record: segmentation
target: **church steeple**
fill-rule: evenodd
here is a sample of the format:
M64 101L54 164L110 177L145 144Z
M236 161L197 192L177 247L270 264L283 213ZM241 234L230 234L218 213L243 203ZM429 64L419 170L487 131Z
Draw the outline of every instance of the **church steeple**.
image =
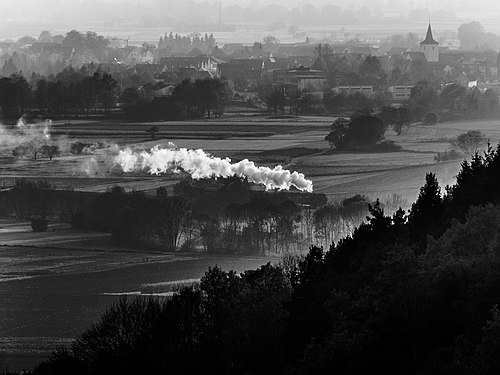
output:
M422 45L426 44L428 45L432 45L432 44L436 45L440 44L435 40L434 40L431 26L430 21L429 23L425 40L420 43Z
M429 23L425 40L420 43L420 51L424 54L427 61L432 63L439 62L439 43L433 37L431 25L429 20Z

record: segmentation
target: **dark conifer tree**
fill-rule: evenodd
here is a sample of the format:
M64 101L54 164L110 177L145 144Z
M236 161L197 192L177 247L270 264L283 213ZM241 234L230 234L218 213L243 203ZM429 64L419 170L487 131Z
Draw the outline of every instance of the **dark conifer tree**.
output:
M424 245L425 245L426 234L434 235L433 234L437 233L437 226L443 214L443 201L441 195L441 190L435 174L429 172L426 176L426 184L420 189L420 193L417 199L412 205L408 220L410 231L411 241Z

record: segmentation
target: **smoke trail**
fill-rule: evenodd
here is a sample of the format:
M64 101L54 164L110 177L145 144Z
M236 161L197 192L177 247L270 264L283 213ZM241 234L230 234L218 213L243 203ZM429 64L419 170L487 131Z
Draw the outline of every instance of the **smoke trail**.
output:
M303 173L287 171L279 165L272 169L267 167L257 166L253 162L246 159L233 164L229 158L222 159L208 154L200 149L195 150L183 148L178 148L170 142L168 148L153 147L150 151L133 151L128 148L119 152L114 161L121 167L124 172L130 172L138 170L146 170L150 173L157 175L162 173L171 172L177 173L181 170L190 174L192 178L197 179L238 176L247 179L251 182L265 186L266 190L276 189L281 190L288 190L293 186L302 191L313 192L313 186L312 181L306 179Z

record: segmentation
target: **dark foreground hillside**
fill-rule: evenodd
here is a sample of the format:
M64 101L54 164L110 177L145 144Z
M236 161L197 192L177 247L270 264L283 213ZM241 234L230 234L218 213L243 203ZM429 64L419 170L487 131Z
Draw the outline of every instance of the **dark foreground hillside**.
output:
M198 287L184 290L168 301L150 300L122 300L111 307L98 323L86 330L69 351L59 351L34 371L38 374L200 373L209 374L358 374L373 373L398 374L499 374L500 368L500 269L500 147L474 158L471 163L464 162L455 186L447 187L443 197L434 175L429 174L418 198L408 214L400 210L392 217L386 217L378 201L370 207L371 217L349 237L326 251L313 247L305 258L286 258L280 266L267 265L240 275L217 268L209 269Z

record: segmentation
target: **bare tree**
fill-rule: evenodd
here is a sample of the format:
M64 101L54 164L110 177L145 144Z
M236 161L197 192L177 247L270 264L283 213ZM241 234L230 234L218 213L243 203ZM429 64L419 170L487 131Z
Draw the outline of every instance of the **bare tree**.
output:
M152 127L147 130L146 129L146 133L149 133L151 137L152 140L154 140L156 139L156 135L158 132L159 131L157 126L154 126Z
M55 156L59 156L60 152L59 147L56 145L43 145L40 150L41 150L42 155L50 159L51 161Z
M461 134L451 141L451 144L453 148L462 152L468 155L472 156L478 152L480 148L486 144L486 138L484 134L480 131L476 130L472 130Z
M18 146L13 150L13 156L21 158L22 157L28 157L35 161L36 161L39 154L41 150L42 145L40 141L35 140Z

